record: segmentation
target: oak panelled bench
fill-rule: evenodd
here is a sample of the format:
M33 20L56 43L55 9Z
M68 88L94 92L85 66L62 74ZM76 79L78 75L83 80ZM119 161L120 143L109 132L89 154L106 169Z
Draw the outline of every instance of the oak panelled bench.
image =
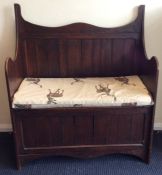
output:
M16 55L15 59L7 59L5 67L8 94L13 127L13 131L15 143L17 166L20 169L25 162L47 156L57 155L62 156L70 156L80 158L88 158L110 154L117 153L133 155L148 163L150 159L154 115L156 100L158 73L158 68L157 61L155 57L148 59L145 54L144 41L144 6L139 6L138 11L138 15L134 21L124 26L113 28L103 28L83 23L76 23L59 27L46 27L33 24L23 19L21 13L20 6L15 3L16 29Z

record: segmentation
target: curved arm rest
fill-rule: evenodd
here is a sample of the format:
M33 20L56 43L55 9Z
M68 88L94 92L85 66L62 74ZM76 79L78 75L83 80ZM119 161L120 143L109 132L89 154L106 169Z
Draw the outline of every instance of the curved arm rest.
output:
M159 73L158 66L159 65L158 62L157 58L154 56L150 59L144 59L144 60L141 66L141 76L140 76L146 86L152 95L154 102L156 101L157 90L158 82L158 77Z
M152 74L157 72L158 70L158 68L159 64L157 59L154 55L153 57L150 58L152 59L147 59L146 61L146 65L143 66L145 67L143 67L146 73L151 73Z
M10 58L7 58L5 64L5 71L7 86L8 95L10 103L11 106L12 99L15 92L18 88L23 78L23 72L22 65L18 59L14 60Z

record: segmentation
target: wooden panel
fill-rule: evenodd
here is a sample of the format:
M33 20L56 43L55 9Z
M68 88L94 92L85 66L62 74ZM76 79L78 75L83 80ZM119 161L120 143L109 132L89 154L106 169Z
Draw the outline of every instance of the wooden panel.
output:
M100 115L99 113L95 118L94 131L94 143L99 144L130 144L134 143L138 144L143 143L144 135L144 127L145 122L144 119L144 114L118 115L114 115L110 116L105 113L106 114L102 114L102 111Z
M41 117L42 118L33 119L32 121L26 118L21 120L21 127L22 131L21 132L22 134L23 144L25 148L34 147L43 147L48 145L49 147L50 143L50 139L51 137L49 127L49 120L45 120L45 119ZM59 135L58 136L59 138Z
M80 116L71 116L65 117L61 115L61 112L57 117L57 115L52 117L48 116L45 116L37 117L32 120L29 118L24 118L20 119L21 134L22 142L24 146L24 148L35 148L53 146L85 145L92 144L93 138L93 117L85 115L84 113L79 115Z
M122 40L124 39L104 39L74 40L70 39L66 40L56 39L41 39L37 41L32 39L28 39L25 43L26 67L27 72L27 76L40 77L64 77L99 76L118 76L127 75L138 74L139 72L138 60L135 53L136 41L132 39Z
M89 111L85 112L84 110L76 114L75 112L69 111L67 117L66 113L61 112L51 113L47 114L43 112L41 116L40 116L35 113L33 113L34 118L26 117L22 114L19 120L20 124L22 142L25 148L34 148L62 146L87 145L101 145L124 144L143 144L146 124L145 113L141 113L133 112L127 114L127 111L123 111L122 114L119 109L114 114L109 110L101 111L97 111L94 113Z
M27 118L23 118L20 120L21 124L21 128L22 128L21 132L22 136L24 148L39 148L43 147L60 146L66 144L71 145L74 143L72 142L71 141L70 136L71 135L67 134L67 130L70 130L70 127L67 126L69 126L70 118L66 124L65 123L66 120L63 120L63 118L59 116L52 117L52 118L47 116L43 116L41 117L35 118L32 120L31 120ZM71 136L72 138L73 140L73 136ZM70 125L71 127L71 122Z

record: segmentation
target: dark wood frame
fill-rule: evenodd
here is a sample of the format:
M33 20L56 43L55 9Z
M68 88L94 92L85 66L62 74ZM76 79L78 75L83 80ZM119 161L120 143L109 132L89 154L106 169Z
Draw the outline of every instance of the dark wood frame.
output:
M155 57L148 59L145 52L144 43L144 6L139 6L137 18L129 24L115 28L103 28L83 23L76 23L60 27L49 27L39 26L28 22L23 19L21 13L20 6L15 3L16 31L16 55L15 59L7 59L5 66L6 79L13 129L15 144L17 164L19 170L24 162L45 156L58 155L70 156L82 158L101 156L106 154L119 153L128 154L136 156L148 163L150 159L152 138L153 129L154 113L155 109L158 77L158 63ZM12 102L13 96L22 81L24 77L86 77L121 76L138 74L139 75L151 94L155 103L153 106L145 106L99 107L94 108L86 107L65 108L43 109L12 109Z

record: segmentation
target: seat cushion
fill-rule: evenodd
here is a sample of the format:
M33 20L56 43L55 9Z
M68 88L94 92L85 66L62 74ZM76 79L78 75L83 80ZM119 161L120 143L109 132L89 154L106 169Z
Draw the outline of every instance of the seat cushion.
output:
M18 90L15 94L13 100L13 108L43 108L66 107L88 107L111 106L127 106L132 105L139 106L152 105L153 103L152 98L149 93L147 89L141 80L138 76L134 75L135 76L117 77L107 77L85 78L25 78L22 82Z

